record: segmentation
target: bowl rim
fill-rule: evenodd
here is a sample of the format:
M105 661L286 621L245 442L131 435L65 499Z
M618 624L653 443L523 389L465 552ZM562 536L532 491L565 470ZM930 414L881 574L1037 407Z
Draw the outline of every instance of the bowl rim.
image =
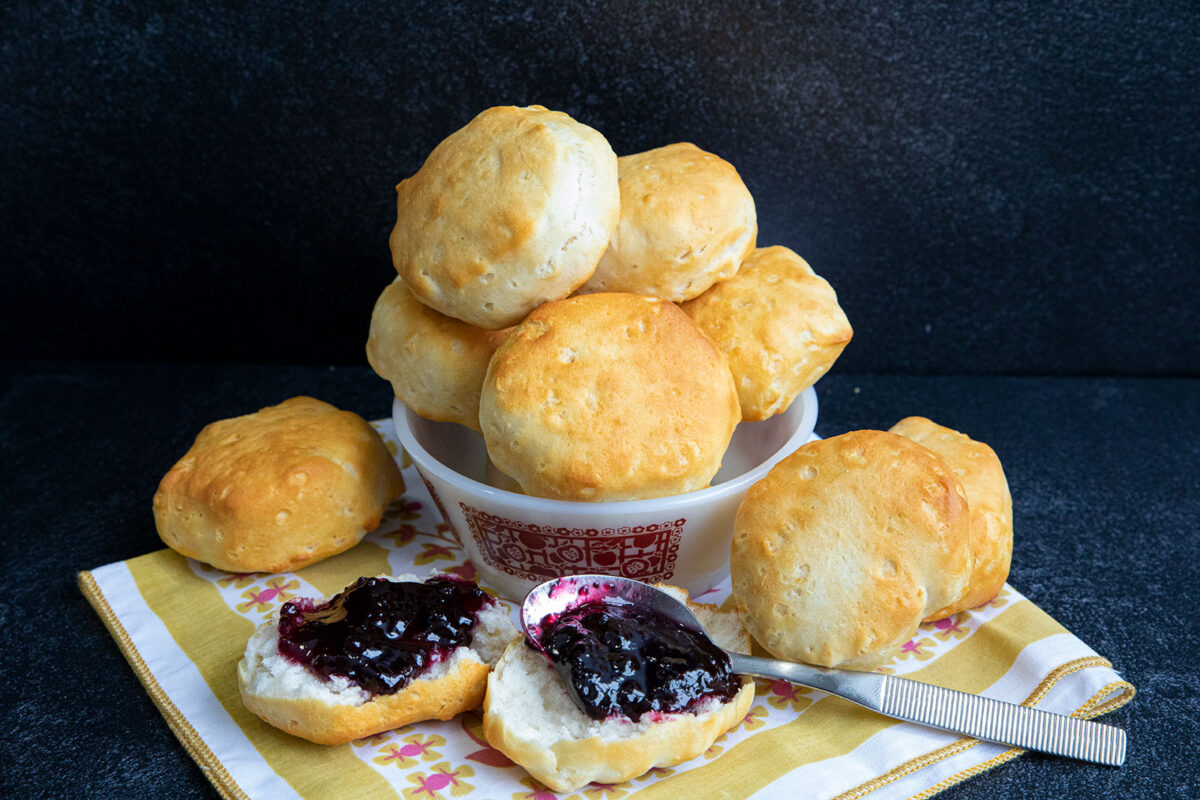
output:
M396 396L393 401L392 425L401 445L416 465L428 471L462 491L488 498L493 501L526 508L543 513L578 514L588 511L599 511L606 514L630 515L649 512L659 513L665 510L718 500L745 490L762 478L777 463L813 437L819 404L814 388L810 386L794 400L788 411L797 403L802 403L801 417L793 434L769 456L753 468L735 477L712 486L686 493L661 497L619 501L581 501L534 497L497 488L473 479L454 470L436 458L418 442L412 431L407 415L419 416Z

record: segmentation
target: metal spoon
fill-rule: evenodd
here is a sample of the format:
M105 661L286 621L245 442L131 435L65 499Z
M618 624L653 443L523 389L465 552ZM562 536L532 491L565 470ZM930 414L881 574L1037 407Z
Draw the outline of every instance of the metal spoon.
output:
M887 716L983 740L1113 766L1122 766L1126 755L1126 733L1119 728L882 674L822 668L726 651L734 673L789 681L843 698ZM684 626L706 635L703 627L687 606L662 590L632 579L592 574L563 577L543 583L529 592L522 606L522 621L528 640L538 647L543 623L547 617L588 602L632 604L655 611Z

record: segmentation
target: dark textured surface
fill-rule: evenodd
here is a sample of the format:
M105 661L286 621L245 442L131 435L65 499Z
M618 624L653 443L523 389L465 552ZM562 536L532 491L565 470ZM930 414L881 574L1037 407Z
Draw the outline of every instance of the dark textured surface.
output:
M887 427L905 415L920 413L992 444L1004 463L1014 499L1016 538L1011 583L1112 662L1140 690L1133 703L1106 718L1130 732L1129 762L1123 769L1100 768L1047 757L1025 756L944 793L945 798L1196 797L1200 792L1195 744L1200 738L1195 666L1200 640L1193 595L1198 582L1200 498L1200 381L1178 379L953 378L852 375L837 372L817 384L821 407L817 431L826 436L861 427ZM203 424L305 392L374 418L390 411L389 388L365 368L30 365L11 366L0 385L0 501L4 560L0 655L7 685L2 719L0 797L216 797L205 778L174 738L75 584L75 572L158 549L149 501L162 473L184 452Z
M791 245L837 288L857 334L841 366L853 372L1200 375L1200 335L1194 298L1200 294L1200 168L1200 51L1194 2L799 3L738 1L546 3L530 9L471 0L465 2L223 3L3 3L0 10L0 259L6 271L0 357L360 364L371 303L393 275L385 243L394 213L392 186L415 170L437 142L489 105L536 102L568 112L605 133L620 154L687 139L734 162L758 201L762 243Z

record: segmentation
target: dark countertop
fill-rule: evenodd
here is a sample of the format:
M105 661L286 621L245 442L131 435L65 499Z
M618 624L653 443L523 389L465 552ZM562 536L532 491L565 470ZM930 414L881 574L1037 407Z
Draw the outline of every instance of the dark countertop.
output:
M933 377L833 374L820 381L818 434L830 435L857 428L886 428L905 415L921 414L992 444L1005 465L1014 500L1016 541L1010 582L1106 658L1140 691L1132 703L1105 718L1129 731L1129 759L1123 769L1097 767L1029 754L944 792L945 799L1200 796L1200 713L1194 675L1184 657L1200 654L1200 630L1190 598L1199 584L1200 538L1200 379ZM2 671L6 679L0 795L15 797L216 797L215 792L172 734L76 586L76 572L159 549L149 502L161 475L186 449L203 424L307 393L375 419L389 414L388 386L365 368L51 364L6 364L0 377L0 499L4 562Z

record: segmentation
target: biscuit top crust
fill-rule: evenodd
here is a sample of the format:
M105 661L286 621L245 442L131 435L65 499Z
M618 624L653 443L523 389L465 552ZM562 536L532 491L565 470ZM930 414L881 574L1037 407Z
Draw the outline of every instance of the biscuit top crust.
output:
M1012 499L1000 459L990 446L953 429L938 424L924 417L915 416L903 419L891 428L890 432L906 437L926 447L940 457L961 481L968 501L971 535L972 563L971 579L967 590L961 599L931 613L929 619L940 619L987 602L1000 592L1009 574L1013 539Z
M787 410L793 400L828 371L852 337L853 330L829 282L817 275L806 261L787 247L775 246L756 249L746 258L737 274L680 306L728 355L737 386L745 420L761 420Z
M361 417L311 397L299 396L251 414L213 422L203 428L186 456L177 463L161 481L160 492L181 494L204 501L211 507L228 509L242 515L260 513L274 515L270 499L285 494L304 496L303 487L327 485L330 474L339 474L371 463L381 442Z
M927 614L962 595L969 573L967 505L961 484L943 461L926 448L896 434L863 430L806 444L775 466L764 479L751 487L737 511L732 551L733 593L747 630L775 656L825 666L871 667L913 635Z
M620 220L596 271L583 288L583 292L614 291L647 294L678 302L698 296L716 282L734 276L744 258L754 249L757 233L756 211L753 199L733 164L690 143L678 143L640 153L621 157L618 161L620 178Z
M185 555L227 570L277 572L299 567L352 546L367 531L377 526L388 501L400 495L405 487L401 473L378 434L358 415L303 395L248 415L212 422L202 430L189 450L163 477L153 500L156 523L165 543Z
M493 462L532 495L573 500L626 500L675 494L705 487L715 474L741 414L726 358L675 304L655 298L625 293L599 293L574 297L542 306L512 331L490 362L481 397L480 425Z
M604 136L565 114L534 106L526 108L502 107L488 109L436 146L417 173L397 185L397 222L389 239L394 267L420 301L441 312L485 328L497 329L513 325L539 304L568 296L592 274L618 218L619 197L616 157Z
M396 278L380 295L373 310L366 349L368 362L378 375L391 383L395 395L418 414L429 419L454 422L478 431L479 392L490 358L507 333L478 327L440 313L420 303L400 279Z

